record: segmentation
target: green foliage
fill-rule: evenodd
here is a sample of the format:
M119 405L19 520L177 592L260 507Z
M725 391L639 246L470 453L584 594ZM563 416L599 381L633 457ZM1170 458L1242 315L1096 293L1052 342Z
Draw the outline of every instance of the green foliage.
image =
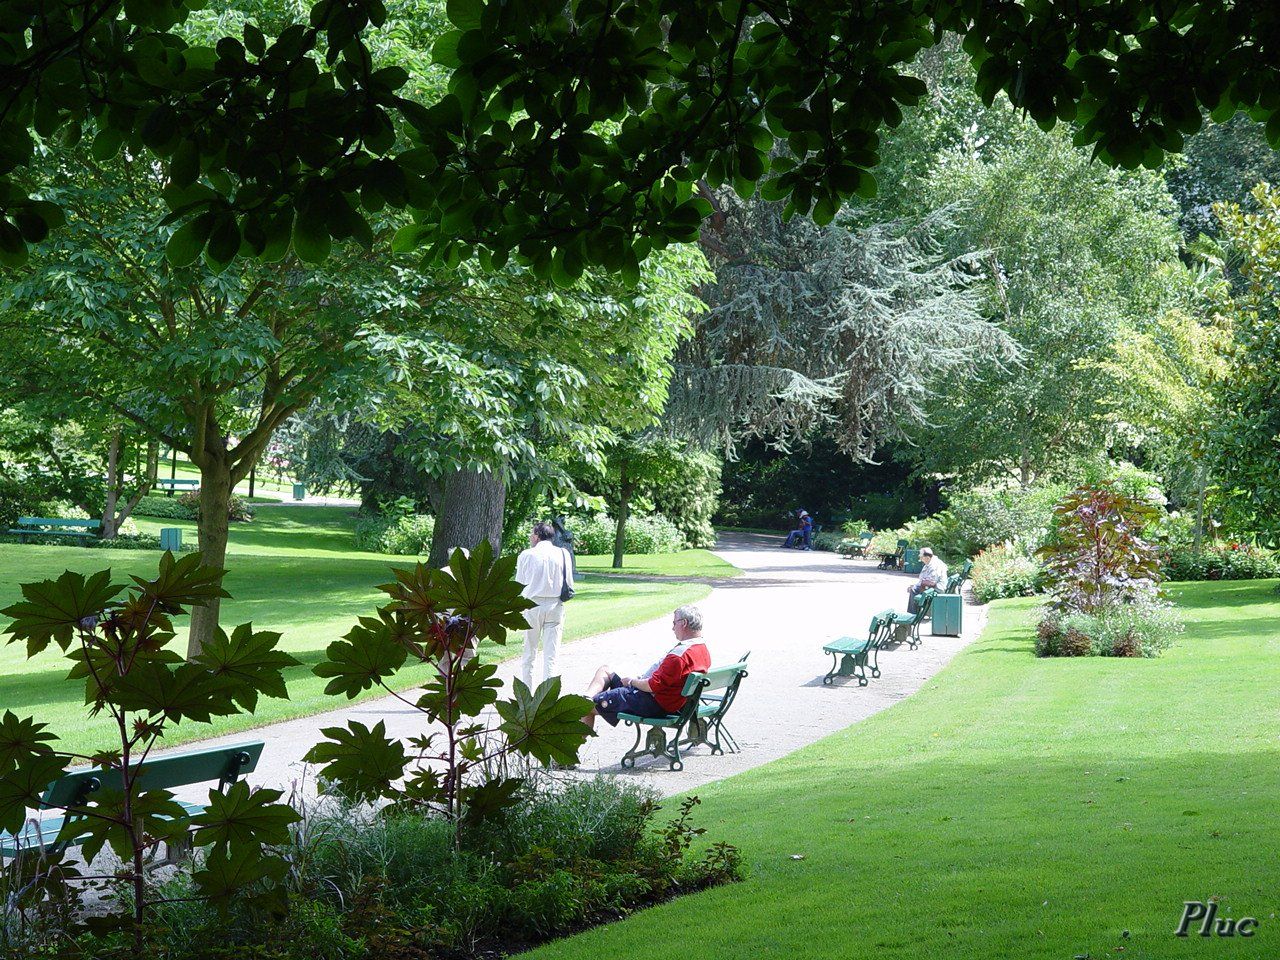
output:
M167 789L145 786L146 757L162 742L166 731L184 722L207 723L214 717L253 711L260 696L287 697L282 671L299 661L275 649L280 635L240 625L229 636L221 631L197 658L186 662L165 647L174 637L173 619L195 606L229 595L220 587L223 571L203 566L196 554L179 559L166 552L154 580L132 575L133 587L112 583L109 569L87 577L69 570L57 579L22 585L23 600L1 611L12 620L5 630L10 643L25 641L29 658L56 644L72 665L68 678L85 683L85 702L91 713L107 712L117 724L119 744L90 758L102 770L104 785L74 810L79 819L68 819L59 839L85 838L80 851L90 866L107 846L125 864L116 875L129 885L128 918L116 918L130 929L132 955L143 956L146 928L154 902L143 861L163 842L173 845L195 825L195 842L205 849L203 865L195 878L202 895L223 906L234 897L249 896L261 906L278 906L280 890L269 882L282 879L287 865L271 848L288 841L286 828L299 818L291 808L279 803L280 791L252 790L241 782L223 796L212 790L207 810L192 818ZM61 752L44 724L6 712L0 722L0 828L16 834L30 810L41 808L41 794L80 755Z
M198 503L193 504L187 496L177 496L171 497L153 494L142 497L135 508L135 513L140 516L165 519L196 520L198 513Z
M1051 613L1042 620L1037 631L1036 652L1038 656L1084 656L1155 657L1169 647L1184 629L1184 624L1171 603L1151 597L1145 597L1133 602L1109 605L1092 612Z
M1154 520L1157 512L1148 503L1135 499L1106 484L1095 488L1082 487L1069 494L1054 509L1055 537L1038 551L1046 570L1054 597L1053 607L1061 612L1092 613L1156 593L1160 576L1157 550L1144 536L1144 528Z
M658 801L648 789L610 777L558 784L540 776L523 787L502 816L467 825L457 848L450 823L429 811L399 810L383 815L368 807L323 803L309 809L293 834L287 882L289 915L267 925L238 907L220 915L202 901L187 902L193 887L184 874L162 886L153 946L161 960L258 960L352 960L359 957L475 956L526 947L589 925L605 922L664 898L741 878L740 857L733 846L718 843L705 855L689 846L703 832L684 814L671 824L657 823Z
M720 503L722 461L711 453L687 447L681 459L680 468L668 482L653 490L651 495L657 512L671 521L677 527L688 546L695 548L709 548L715 546L716 536L711 520Z
M974 559L971 580L974 599L979 603L987 603L997 599L1031 595L1044 589L1045 577L1043 569L1037 561L1018 548L1002 544L997 544L978 553Z
M15 524L20 516L37 514L41 501L38 493L29 486L15 478L7 476L0 476L0 530L7 530Z
M525 627L523 611L533 605L520 595L521 585L514 579L515 557L494 558L490 544L483 542L468 555L456 549L446 569L433 570L424 565L394 570L396 581L379 587L392 598L374 617L364 617L343 639L332 643L314 673L329 680L325 692L353 697L375 685L391 690L387 681L408 663L430 666L435 674L414 706L427 724L443 726L443 732L428 732L404 742L388 737L382 721L371 729L357 722L323 731L327 739L308 752L307 761L318 765L327 791L360 800L387 799L395 809L443 809L458 832L464 822L494 815L515 801L519 780L488 772L507 758L534 757L543 761L573 762L590 732L581 719L591 707L586 697L560 696L559 679L547 680L532 692L518 682L511 700L499 700L495 668L474 658L476 645L482 638L505 644L506 632ZM483 714L493 704L503 721L493 728Z
M228 499L227 519L231 522L247 522L253 520L253 508L247 500L233 493ZM198 491L188 491L175 498L180 504L182 509L186 510L190 518L194 520L200 520L200 496Z
M1280 578L1280 555L1270 550L1240 543L1206 544L1198 551L1189 544L1177 544L1167 548L1162 556L1161 564L1166 579L1175 581L1234 580Z
M1067 484L1037 483L1027 487L1002 488L983 486L948 493L947 519L933 536L933 546L949 559L965 559L992 545L1010 543L1022 552L1033 552L1045 544L1055 526L1054 508L1069 491Z
M1280 473L1276 470L1275 439L1280 433L1280 405L1274 400L1280 385L1280 190L1263 183L1253 193L1259 211L1249 215L1234 205L1218 208L1224 234L1241 259L1242 289L1222 297L1222 308L1233 326L1235 335L1230 353L1231 371L1218 388L1220 405L1216 425L1217 469L1220 479L1226 519L1230 528L1254 531L1270 546L1280 544Z
M375 512L363 512L356 518L353 543L357 550L399 555L424 555L429 554L435 520L429 515L403 511L397 508L384 506L382 510Z
M1180 260L1175 207L1161 176L1153 171L1119 172L1098 164L1067 130L1047 131L1003 102L981 101L973 95L973 70L988 71L954 48L939 56L933 96L890 139L885 152L904 178L887 213L956 203L967 211L948 249L955 254L977 250L984 315L1017 342L1021 362L969 364L936 385L922 426L911 430L911 458L924 475L956 476L966 485L1016 477L1021 484L1068 475L1074 461L1098 456L1119 436L1134 434L1118 422L1116 372L1111 366L1118 344L1153 329L1153 319L1186 302L1193 279Z
M650 554L673 553L685 549L687 545L679 528L663 515L631 517L626 526L623 551L628 554ZM584 554L607 554L613 552L616 529L615 521L607 515L594 515L584 521L573 525L576 552Z

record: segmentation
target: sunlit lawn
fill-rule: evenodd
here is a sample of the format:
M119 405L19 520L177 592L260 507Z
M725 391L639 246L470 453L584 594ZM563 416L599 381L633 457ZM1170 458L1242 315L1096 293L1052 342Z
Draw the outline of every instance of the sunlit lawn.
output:
M417 560L351 551L351 511L344 508L281 506L261 508L253 523L233 525L225 585L233 598L223 603L222 623L230 625L245 621L283 633L281 646L304 664L289 671L290 701L264 699L254 718L231 718L209 727L178 728L172 741L202 737L343 705L323 695L323 683L309 672L327 644L343 635L359 615L371 612L384 596L374 588L391 579L390 567ZM51 650L28 662L20 645L0 646L0 710L10 709L48 721L72 749L104 741L105 721L84 722L83 685L65 682L66 663ZM634 582L598 576L584 571L565 634L568 641L662 616L677 605L704 597L710 588L699 584ZM120 551L8 544L0 546L0 607L19 599L19 583L55 577L68 567L85 572L111 567L118 582L129 574L154 575L159 554L151 551ZM140 527L182 526L194 540L193 523L141 520ZM504 656L496 646L487 655Z
M1189 631L1164 657L1152 660L1038 660L1031 654L1032 601L999 602L984 636L916 694L871 718L779 761L698 790L707 840L726 840L741 847L751 874L745 882L690 896L534 951L537 958L679 960L689 955L691 938L723 956L794 960L1070 958L1280 957L1280 837L1275 826L1280 777L1280 602L1272 582L1180 584L1173 591L1187 609ZM1261 924L1254 938L1214 941L1172 936L1185 899L1217 899L1221 916L1254 916ZM831 698L855 700L866 693L848 685L826 691Z

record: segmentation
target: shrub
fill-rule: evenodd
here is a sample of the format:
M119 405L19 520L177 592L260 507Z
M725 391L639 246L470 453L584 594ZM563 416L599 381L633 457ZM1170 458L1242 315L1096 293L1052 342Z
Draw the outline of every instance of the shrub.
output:
M15 524L20 516L36 514L41 504L35 490L14 478L0 476L0 529L9 529Z
M971 579L974 598L979 603L987 603L996 599L1031 595L1043 589L1044 571L1038 562L1021 551L1009 545L996 545L980 552L974 560Z
M1049 575L1055 608L1061 611L1089 613L1155 593L1159 580L1158 556L1155 547L1143 537L1143 527L1155 517L1154 507L1106 485L1093 488L1081 488L1068 495L1055 509L1056 527L1054 540L1038 551Z
M812 536L811 541L814 550L835 552L840 544L848 540L847 536L840 532L835 532L823 531Z
M948 509L936 517L941 522L934 534L934 548L948 558L967 558L994 544L1011 543L1030 553L1045 545L1054 527L1054 507L1070 490L1065 484L1039 484L1024 488L1001 489L981 487L951 493L948 497Z
M624 536L624 552L628 554L645 554L674 553L686 548L686 543L679 529L664 516L657 514L651 516L633 516L628 520ZM612 554L616 531L614 519L600 513L572 527L575 535L575 549L578 554Z
M253 519L253 509L248 502L249 501L232 493L227 501L227 517L229 521L245 524ZM188 492L173 498L182 501L191 512L192 520L200 520L200 490L188 490Z
M185 496L170 497L158 495L148 495L141 498L133 513L141 516L166 519L196 520L198 515L196 509L187 501Z
M1170 580L1232 580L1274 578L1280 577L1280 556L1272 551L1244 544L1207 545L1197 552L1188 545L1182 544L1168 548L1164 555L1162 564L1165 577Z
M434 518L424 514L391 515L384 513L363 513L356 518L354 537L354 545L357 549L372 552L409 556L429 554L434 526Z
M709 548L715 545L716 535L711 520L719 505L722 466L719 457L689 447L681 456L680 467L661 485L652 491L652 498L657 514L670 520L679 531L686 544L691 547Z
M1040 623L1037 633L1036 651L1038 656L1084 656L1155 657L1173 643L1173 638L1183 631L1184 626L1170 602L1150 596L1146 596L1127 603L1118 603L1101 608L1091 613L1050 611Z
M291 848L287 916L269 924L238 907L221 916L206 904L184 902L192 887L182 874L159 891L168 902L157 907L156 946L165 960L265 957L271 960L332 960L361 957L498 957L595 923L606 922L672 895L738 879L742 871L737 849L718 843L700 855L691 846L702 831L691 823L697 797L685 800L669 824L655 823L660 808L653 791L609 776L561 785L536 772L520 791L519 801L500 815L468 826L456 847L448 823L427 810L380 814L370 807L328 802L304 811Z

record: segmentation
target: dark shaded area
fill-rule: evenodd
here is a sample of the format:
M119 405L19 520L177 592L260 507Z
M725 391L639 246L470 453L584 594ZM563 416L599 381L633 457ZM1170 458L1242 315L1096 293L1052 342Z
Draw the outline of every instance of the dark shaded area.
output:
M715 524L785 530L790 526L789 512L800 507L810 512L827 530L846 519L859 519L877 527L895 527L926 511L926 486L910 478L911 468L892 459L892 449L878 451L875 463L859 463L840 451L831 439L816 436L809 446L786 453L771 449L756 439L740 445L738 459L725 462L722 478L723 491Z

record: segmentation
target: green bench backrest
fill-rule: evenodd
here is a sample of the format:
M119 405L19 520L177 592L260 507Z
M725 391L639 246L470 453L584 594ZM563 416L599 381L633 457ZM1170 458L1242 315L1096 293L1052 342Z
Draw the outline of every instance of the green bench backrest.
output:
M81 519L71 519L32 517L18 517L17 525L22 526L52 526L81 527L89 529L98 529L101 525L101 520Z
M914 623L921 623L930 613L932 603L937 591L932 587L921 592L918 597L917 608L914 618Z
M258 741L215 748L207 748L155 759L148 759L143 765L138 783L142 789L164 789L213 781L231 782L254 770L264 748L264 742ZM45 808L60 808L83 803L89 795L105 785L120 786L120 771L97 768L70 773L49 785L42 799Z
M705 673L691 673L686 680L682 694L687 697L697 693L725 688L741 673L747 669L747 662L739 662L725 666L713 668Z
M909 545L909 540L905 539L898 539L897 543L897 547L901 550L905 550Z
M858 538L861 540L869 541L874 539L874 534L870 531L864 531L860 533Z

